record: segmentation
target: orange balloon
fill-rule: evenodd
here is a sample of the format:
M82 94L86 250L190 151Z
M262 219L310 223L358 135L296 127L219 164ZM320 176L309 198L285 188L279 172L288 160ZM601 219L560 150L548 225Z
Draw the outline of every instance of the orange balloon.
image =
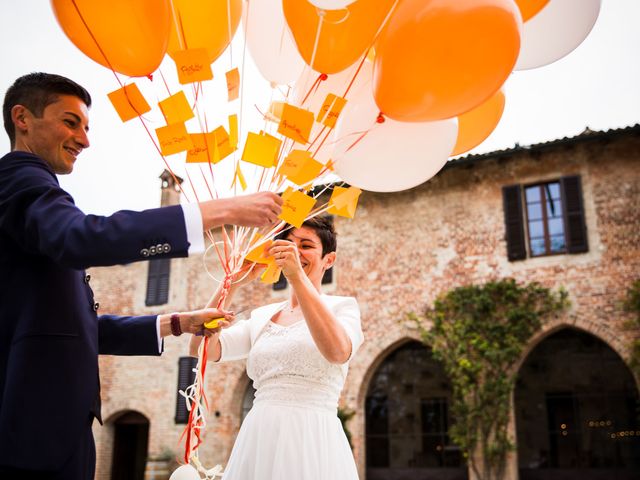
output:
M395 120L413 122L433 121L457 116L484 102L500 88L511 72L517 60L520 47L521 17L514 0L401 0L377 43L373 86L376 103L384 114Z
M523 22L525 22L534 16L548 4L550 0L515 0L515 1L519 8L521 13Z
M98 63L117 72L130 76L147 76L158 68L167 50L170 27L170 0L113 0L109 1L79 0L52 0L51 5L61 27L70 40L84 53Z
M224 51L232 39L238 27L241 18L242 6L241 0L173 0L174 16L172 22L168 52L171 57L173 52L190 48L206 48L211 62L215 61ZM181 29L179 35L177 28Z
M497 92L488 100L477 107L463 114L458 117L458 137L451 156L455 156L466 152L482 143L493 131L498 124L504 111L505 103L505 96L502 89Z
M283 0L284 14L299 51L306 63L316 71L327 74L337 73L344 70L357 61L370 47L395 0L358 0L341 10L320 10L305 0Z

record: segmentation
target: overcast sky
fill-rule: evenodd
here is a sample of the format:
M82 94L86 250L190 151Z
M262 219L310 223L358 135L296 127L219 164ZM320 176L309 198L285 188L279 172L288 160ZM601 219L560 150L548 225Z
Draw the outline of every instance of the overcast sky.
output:
M112 73L89 59L72 45L58 25L48 2L44 0L0 0L0 43L2 47L2 68L0 72L0 90L3 94L16 77L32 71L44 71L61 74L72 78L90 90L94 99L91 115L91 147L81 154L72 175L60 177L61 183L75 198L78 205L87 213L109 214L119 209L140 209L158 206L160 197L158 176L164 168L162 161L137 119L123 125L105 95L119 87ZM516 143L526 145L578 134L587 127L598 130L629 126L640 122L640 0L604 0L599 19L586 41L567 57L553 64L534 70L514 73L506 84L507 105L501 123L491 137L473 152L478 153L508 148ZM263 81L255 79L250 90L246 88L245 111L257 115L252 104L268 105L269 98L257 96L267 91ZM221 66L214 67L217 80L222 78L229 65L229 57L223 57ZM234 48L234 64L240 65L240 48ZM4 153L9 149L8 138L0 141ZM219 110L225 112L229 108L224 101ZM248 77L253 70L248 62ZM216 104L207 108L217 109Z

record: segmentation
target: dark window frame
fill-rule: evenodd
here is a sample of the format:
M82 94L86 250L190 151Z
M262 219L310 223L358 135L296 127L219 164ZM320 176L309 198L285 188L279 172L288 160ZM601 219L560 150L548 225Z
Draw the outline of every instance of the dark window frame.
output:
M192 370L197 367L198 358L189 356L179 357L178 364L178 383L176 393L176 401L175 416L174 418L175 424L187 424L189 417L189 410L187 410L185 397L180 394L180 390L184 391L188 387L193 384L195 377L195 372Z
M525 233L527 240L527 254L530 258L534 258L558 255L563 255L569 253L567 242L567 231L568 227L565 206L565 200L563 195L562 180L560 179L541 182L536 182L527 184L523 184L521 192L524 217ZM559 200L562 217L563 228L564 246L563 250L552 251L551 246L551 235L549 231L548 200L547 196L550 184L557 184L559 192ZM541 208L543 227L543 236L545 245L545 249L544 253L538 254L533 254L532 239L530 230L529 215L529 205L526 195L527 190L534 187L539 187L540 193L540 198L539 202L531 202L540 204ZM552 202L555 200L551 197Z
M167 304L168 302L170 286L171 258L167 257L150 260L148 263L147 286L145 301L145 306L155 306Z

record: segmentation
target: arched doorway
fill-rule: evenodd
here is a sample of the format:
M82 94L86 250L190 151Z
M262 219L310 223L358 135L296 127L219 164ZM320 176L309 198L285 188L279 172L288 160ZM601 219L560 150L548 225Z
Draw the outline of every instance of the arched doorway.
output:
M143 415L134 411L128 411L119 416L113 421L114 433L114 440L111 473L111 480L143 480L147 458L149 423L148 419Z
M452 421L449 407L451 403L451 386L440 363L434 360L429 349L420 342L412 341L399 347L384 360L373 376L367 392L365 419L367 480L434 479L450 480L467 479L467 471L459 448L452 444L447 432Z
M638 392L631 373L620 357L604 342L589 334L576 329L566 328L546 338L529 355L520 369L515 394L515 406L518 447L518 458L521 480L555 479L578 480L628 480L640 478L640 426L638 422Z

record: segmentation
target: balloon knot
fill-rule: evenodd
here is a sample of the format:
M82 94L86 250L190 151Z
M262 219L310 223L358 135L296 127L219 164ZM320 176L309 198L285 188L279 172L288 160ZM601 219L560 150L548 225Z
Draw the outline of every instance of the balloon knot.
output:
M328 79L328 75L324 73L323 72L320 76L320 80L322 81L326 81Z
M151 81L153 81L153 74L151 73L147 75L147 78Z
M385 118L382 112L380 112L377 117L376 122L380 124L385 122Z

